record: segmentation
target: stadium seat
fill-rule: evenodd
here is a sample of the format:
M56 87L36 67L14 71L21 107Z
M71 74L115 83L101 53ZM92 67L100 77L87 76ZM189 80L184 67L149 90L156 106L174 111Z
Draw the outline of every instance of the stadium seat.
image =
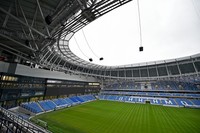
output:
M37 114L38 113L43 112L43 111L38 104L39 103L33 102L29 102L31 103L22 103L21 106L22 107L32 112L33 113Z
M161 99L150 99L150 103L153 104L159 105L162 104L160 100Z

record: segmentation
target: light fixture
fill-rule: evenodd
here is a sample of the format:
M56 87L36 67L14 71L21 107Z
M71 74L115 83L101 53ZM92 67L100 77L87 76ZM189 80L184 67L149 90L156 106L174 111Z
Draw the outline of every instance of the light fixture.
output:
M141 45L139 48L140 53L141 52L143 51L143 47Z
M30 41L29 40L25 40L25 44L26 46L30 46Z
M52 17L49 15L48 14L45 18L45 21L49 26L52 22Z
M89 61L92 62L94 60L91 58L89 58Z
M86 42L87 45L90 50L93 54L95 56L98 58L99 58L100 62L101 61L105 58L101 57L97 56L97 55L92 49L89 44L83 29L82 28L82 33Z
M105 58L102 57L98 59L100 60L101 61Z
M143 44L142 39L142 32L141 19L140 11L139 0L137 0L138 11L138 15L139 27L140 39L140 43L139 52L142 52L144 50L142 44Z

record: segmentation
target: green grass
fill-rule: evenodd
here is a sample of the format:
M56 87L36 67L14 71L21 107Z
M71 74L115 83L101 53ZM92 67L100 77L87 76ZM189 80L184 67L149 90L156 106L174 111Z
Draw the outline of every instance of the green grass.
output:
M200 109L179 108L171 107L167 107L155 105L145 104L137 104L117 102L107 101L95 101L93 102L87 103L73 107L60 110L40 115L33 118L34 119L40 119L48 123L48 129L54 133L200 133Z

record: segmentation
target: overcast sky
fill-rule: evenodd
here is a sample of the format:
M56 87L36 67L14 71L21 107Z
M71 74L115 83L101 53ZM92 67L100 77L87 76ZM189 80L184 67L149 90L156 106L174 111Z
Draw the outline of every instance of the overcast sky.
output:
M144 50L143 52L139 52L140 41L139 32L138 14L137 5L137 0L132 1L118 8L99 18L83 28L86 37L90 46L96 55L105 59L101 62L91 51L88 47L81 30L75 34L76 39L80 48L87 57L82 54L77 45L73 37L70 41L70 49L78 56L83 59L88 61L88 57L93 58L93 63L102 65L106 65L110 66L119 65L133 64L145 62L161 60L170 59L193 55L199 53L200 53L200 0L140 0L141 25L142 27L142 37Z

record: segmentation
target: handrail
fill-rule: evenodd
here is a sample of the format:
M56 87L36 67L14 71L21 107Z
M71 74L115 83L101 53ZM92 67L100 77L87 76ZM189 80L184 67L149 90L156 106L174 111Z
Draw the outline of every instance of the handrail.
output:
M5 109L2 107L0 107L0 111L4 117L5 117L10 118L6 120L7 122L12 123L16 125L18 125L16 126L21 128L21 130L23 130L24 132L33 133L51 133L51 132L47 130L37 126L30 122L15 114L10 111ZM13 130L9 129L7 130L11 131ZM8 127L5 125L8 129L10 127ZM1 126L3 122L1 121L2 122L1 124ZM3 118L3 117L1 118L2 120ZM5 122L5 119L4 120Z

